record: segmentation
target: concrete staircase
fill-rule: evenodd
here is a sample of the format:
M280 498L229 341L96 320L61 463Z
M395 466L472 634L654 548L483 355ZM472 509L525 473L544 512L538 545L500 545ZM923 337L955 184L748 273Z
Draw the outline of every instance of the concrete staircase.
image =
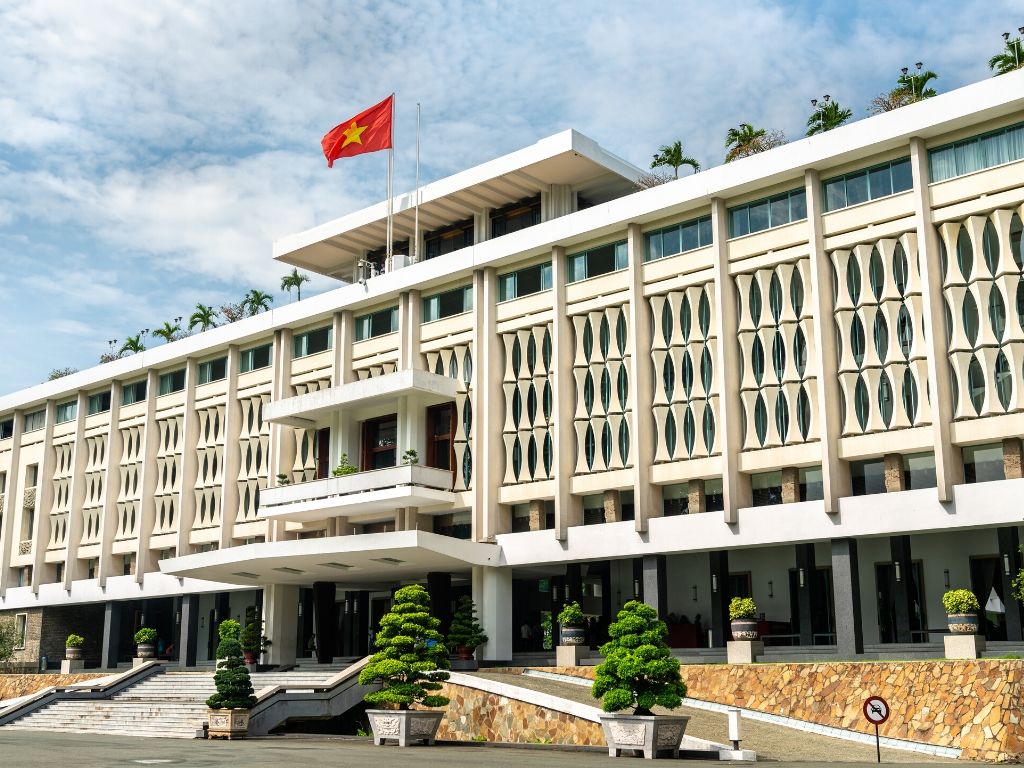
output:
M195 738L203 736L203 725L207 722L208 710L204 702L215 690L212 672L168 672L152 675L106 699L59 700L29 713L3 727L14 730L32 730L174 738ZM256 693L269 686L298 687L322 684L339 670L332 668L309 667L293 671L256 673L251 676Z

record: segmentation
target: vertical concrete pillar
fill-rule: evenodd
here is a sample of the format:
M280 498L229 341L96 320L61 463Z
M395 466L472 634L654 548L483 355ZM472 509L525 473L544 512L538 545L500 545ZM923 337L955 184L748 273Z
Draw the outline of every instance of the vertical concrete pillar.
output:
M545 529L546 516L544 500L538 499L532 499L529 504L529 531L538 531Z
M667 607L667 568L665 555L650 555L642 557L642 587L643 601L657 611L659 618L664 619L668 612Z
M356 595L355 609L356 613L356 655L362 656L376 651L376 647L371 647L369 640L370 624L370 607L369 592L365 590L359 590ZM378 627L373 627L375 632Z
M106 669L113 669L117 666L120 655L121 613L121 604L115 601L108 601L104 607L104 621L101 652L101 668Z
M179 635L177 640L178 650L178 666L183 669L195 666L197 661L197 643L199 620L199 594L186 594L181 597L181 610L179 630Z
M1002 440L1004 475L1006 479L1018 479L1024 476L1024 472L1022 472L1022 442L1020 438L1013 437Z
M705 481L702 479L692 479L688 481L688 489L687 514L702 513L706 511L706 498Z
M582 525L582 498L572 495L570 481L574 473L577 447L575 429L571 415L575 409L572 363L574 358L574 332L571 319L567 312L566 287L568 262L564 247L556 246L552 251L553 319L552 323L553 397L553 437L555 496L555 520L556 538L561 541L567 540L569 527Z
M621 495L619 491L615 490L605 490L603 496L604 522L608 523L615 522L620 522L622 519L622 512Z
M1005 617L1007 629L1007 640L1020 642L1023 638L1021 620L1021 605L1013 596L1012 580L1021 569L1021 554L1018 528L1014 526L998 527L997 534L1000 557L999 569L1002 589L1003 599L1006 609Z
M427 589L430 595L430 605L432 615L441 621L440 632L446 636L450 628L452 617L451 572L427 572Z
M711 615L708 622L711 630L711 647L725 647L726 643L731 637L729 626L729 603L730 597L728 593L729 574L728 555L728 550L708 552L710 569L711 595Z
M911 618L913 614L914 601L912 555L909 535L890 537L890 547L894 570L894 589L896 642L901 643L910 643L914 641L911 632Z
M837 651L840 658L849 658L863 653L863 640L857 543L855 539L844 538L831 540L831 553Z
M472 573L474 601L480 606L483 628L489 639L478 653L478 659L489 666L495 666L512 661L513 626L512 621L512 568L506 567L475 566Z
M580 563L570 563L566 565L565 588L565 602L578 601L582 598L582 567Z
M813 600L813 589L812 582L815 571L815 549L813 543L802 543L795 546L796 554L797 578L797 594L799 613L799 626L800 644L804 646L813 645L813 617L816 607Z
M81 512L86 494L85 469L88 459L84 433L84 428L88 405L88 395L83 391L78 394L76 410L77 416L75 444L73 460L73 470L70 486L71 505L68 516L64 560L65 565L63 583L64 589L70 591L72 581L83 578L81 560L76 556L84 523Z
M493 267L475 271L473 280L474 298L473 356L474 360L471 387L473 417L470 438L473 454L473 474L472 483L474 503L472 523L474 541L493 541L494 535L511 530L511 516L506 507L497 503L503 475L504 447L500 438L503 415L503 350L496 328L496 309L498 301L498 284L496 271Z
M191 553L190 535L195 517L196 504L195 499L195 486L199 468L197 452L199 433L199 424L195 406L196 399L195 392L198 373L198 367L195 359L190 358L186 360L185 391L182 430L182 459L181 464L182 478L178 495L178 515L176 556L183 556Z
M263 612L264 632L272 640L267 652L267 662L276 665L294 664L297 657L297 632L299 587L294 585L270 584L263 587Z
M34 594L38 594L40 584L50 580L46 573L47 567L45 559L50 533L51 509L53 504L54 490L53 478L56 465L56 453L53 447L53 435L56 412L56 402L50 399L46 404L44 448L42 459L38 467L34 522L34 529L29 533L32 544L33 562L31 587Z
M421 309L420 293L416 290L411 290L400 295L399 308L399 370L409 370L421 367L420 360L420 331Z
M277 485L277 474L283 474L291 478L295 451L294 428L283 424L271 423L270 428L269 463L269 484L271 488ZM272 400L279 400L292 396L291 378L293 347L293 335L291 329L285 328L275 332L273 361ZM282 521L268 521L267 541L280 541L286 538L286 523ZM334 338L333 343L338 344L339 340ZM189 492L190 498L195 494Z
M901 454L893 453L884 455L884 482L886 492L896 492L905 490L906 488L903 464L903 458Z
M239 510L240 497L238 480L241 470L242 457L240 441L242 409L238 397L238 380L240 365L240 350L236 344L228 347L224 431L224 464L221 491L221 517L219 531L219 546L222 550L231 546Z
M793 503L801 501L799 483L799 469L795 467L784 467L781 471L781 495L782 503Z
M334 582L314 582L313 587L314 608L316 643L316 655L318 663L325 664L332 662L337 641L336 591Z
M14 422L6 489L0 488L0 492L4 492L6 514L0 515L0 596L4 596L11 580L10 560L13 552L17 552L18 535L14 527L16 502L19 497L20 466L20 448L25 414L21 411L14 411L12 417Z

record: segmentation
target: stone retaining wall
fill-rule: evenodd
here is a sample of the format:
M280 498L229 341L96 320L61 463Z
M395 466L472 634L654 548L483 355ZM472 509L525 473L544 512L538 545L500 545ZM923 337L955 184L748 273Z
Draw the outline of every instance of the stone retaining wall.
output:
M69 675L53 674L0 674L0 700L10 699L30 695L50 686L68 686L76 683L108 676L108 674L94 673L82 673Z
M1024 758L1024 731L1022 707L1024 660L940 660L936 661L729 665L684 665L681 671L692 698L759 711L824 725L873 734L862 713L863 702L870 694L881 695L891 705L891 717L880 729L881 736L960 749L962 759L1012 761ZM593 679L594 667L547 668L548 671Z

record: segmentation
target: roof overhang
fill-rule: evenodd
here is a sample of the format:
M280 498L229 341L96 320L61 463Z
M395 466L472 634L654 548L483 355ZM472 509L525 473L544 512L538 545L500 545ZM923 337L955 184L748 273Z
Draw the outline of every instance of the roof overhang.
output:
M421 231L428 231L469 218L486 208L498 208L547 191L551 185L568 185L597 205L633 191L642 171L600 147L597 143L576 131L570 129L541 140L533 145L424 186L420 190L419 220ZM277 260L322 274L349 279L355 262L365 251L382 248L386 244L387 202L384 201L298 234L274 242L273 255ZM411 238L415 230L415 193L406 193L393 199L394 240L398 242Z
M308 585L319 580L357 586L423 579L429 571L464 572L475 566L498 566L500 551L497 545L463 540L423 531L406 531L259 543L194 554L160 561L160 572L179 577L190 577L224 583L249 585L276 584Z

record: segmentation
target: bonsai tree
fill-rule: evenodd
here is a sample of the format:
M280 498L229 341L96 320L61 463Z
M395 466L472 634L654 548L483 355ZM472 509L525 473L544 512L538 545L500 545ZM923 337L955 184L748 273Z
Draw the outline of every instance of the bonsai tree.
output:
M339 477L349 475L357 472L358 471L356 466L350 463L349 458L347 453L343 453L340 457L338 465L332 470L332 475L335 477Z
M262 634L262 624L254 618L247 623L245 627L240 633L239 640L243 653L247 654L257 655L263 653L270 644L270 640Z
M80 648L85 644L85 637L74 633L72 633L67 636L65 646L67 648Z
M407 449L402 455L402 463L408 465L418 464L419 460L417 449Z
M957 589L944 592L942 599L943 605L948 615L967 614L977 614L980 609L980 605L978 600L974 593L966 589Z
M239 639L241 628L239 622L229 619L221 623L218 628L220 640L216 653L218 661L214 681L217 691L206 702L211 709L250 709L255 705L256 701L250 675L243 660L242 649Z
M658 618L656 610L642 601L631 600L625 604L608 630L610 640L599 649L605 660L595 671L595 680L592 687L593 697L602 699L602 709L607 712L615 712L633 707L635 715L650 715L652 707L657 706L673 709L679 706L688 689L680 678L680 662L672 656L666 641L668 633L667 625Z
M558 623L562 626L572 626L576 627L583 626L585 619L584 614L578 602L573 601L564 605L558 616Z
M470 596L464 596L458 601L448 636L448 646L456 648L467 648L472 655L473 649L487 642L489 638L484 634L483 629L476 619L476 608Z
M430 595L422 585L412 585L397 589L391 610L381 618L375 644L380 649L360 673L359 682L365 686L379 681L385 687L365 695L364 700L369 703L405 710L415 703L428 707L440 707L448 705L449 699L434 692L441 690L440 682L450 678L446 671L450 666L447 649L439 632L440 620L430 615Z
M757 611L756 605L752 598L745 598L735 597L731 599L729 606L729 616L732 621L748 619L752 619L756 617Z
M145 627L141 627L134 635L134 642L138 645L152 645L156 640L158 635L155 629Z

